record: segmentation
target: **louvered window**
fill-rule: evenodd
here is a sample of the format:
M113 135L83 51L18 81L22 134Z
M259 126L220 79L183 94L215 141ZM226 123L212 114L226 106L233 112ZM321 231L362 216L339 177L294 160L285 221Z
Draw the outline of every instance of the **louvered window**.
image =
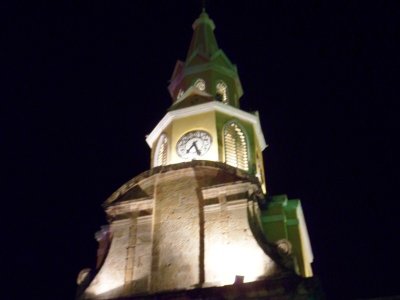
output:
M216 96L217 100L218 100L226 104L228 103L227 90L227 86L223 81L219 81L216 86L217 93Z
M167 153L168 139L166 135L164 134L162 134L159 139L157 145L157 147L155 153L155 157L154 166L165 165L167 164Z
M224 126L224 137L225 157L225 161L227 164L247 171L248 169L248 152L247 139L244 132L236 122L231 122Z

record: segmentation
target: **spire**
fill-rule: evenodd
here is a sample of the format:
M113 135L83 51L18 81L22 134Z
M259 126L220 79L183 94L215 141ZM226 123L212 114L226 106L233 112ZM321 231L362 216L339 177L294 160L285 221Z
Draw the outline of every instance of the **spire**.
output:
M209 17L204 7L199 16L194 22L192 26L193 30L193 34L185 62L179 60L177 62L168 88L173 101L173 104L170 109L176 109L199 104L205 101L219 101L232 106L239 108L239 100L243 93L240 81L236 67L219 47L214 33L215 25L213 21ZM196 94L195 100L187 96ZM201 99L197 96L201 96Z
M198 54L202 55L207 58L211 58L213 54L217 52L219 48L214 34L215 25L206 12L203 6L202 12L192 25L193 31L193 35L187 56L186 62L191 60L194 56Z

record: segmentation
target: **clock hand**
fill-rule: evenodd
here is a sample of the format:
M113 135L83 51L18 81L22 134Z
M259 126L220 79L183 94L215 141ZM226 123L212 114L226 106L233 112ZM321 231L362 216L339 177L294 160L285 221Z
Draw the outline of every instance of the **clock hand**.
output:
M194 146L193 142L192 144L186 151L186 153L189 153L190 151Z
M191 146L192 147L189 147L186 151L186 153L189 153L192 148L194 147L198 156L199 155L201 154L197 146L197 141L194 141Z
M201 154L200 151L197 146L197 141L194 141L193 144L194 148L195 147L197 155L200 155Z

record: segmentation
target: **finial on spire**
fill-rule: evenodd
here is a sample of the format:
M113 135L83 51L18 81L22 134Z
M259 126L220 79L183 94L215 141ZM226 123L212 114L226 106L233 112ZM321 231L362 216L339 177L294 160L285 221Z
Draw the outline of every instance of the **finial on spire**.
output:
M205 12L206 10L206 0L202 0L202 12Z

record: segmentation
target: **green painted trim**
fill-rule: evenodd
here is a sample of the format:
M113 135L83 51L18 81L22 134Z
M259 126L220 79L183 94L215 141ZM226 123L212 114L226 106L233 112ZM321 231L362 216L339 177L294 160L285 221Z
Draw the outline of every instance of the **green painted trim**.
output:
M287 239L290 243L292 247L292 251L291 255L295 263L295 269L298 274L302 276L306 276L309 262L305 262L305 249L303 249L303 237L301 235L301 223L298 214L299 209L301 206L301 201L298 199L288 199L287 195L277 195L271 197L266 209L261 210L260 218L265 238L270 242L275 243L283 239Z
M285 221L286 223L286 217L283 215L276 215L272 216L262 216L261 218L264 223L273 222L281 221Z

